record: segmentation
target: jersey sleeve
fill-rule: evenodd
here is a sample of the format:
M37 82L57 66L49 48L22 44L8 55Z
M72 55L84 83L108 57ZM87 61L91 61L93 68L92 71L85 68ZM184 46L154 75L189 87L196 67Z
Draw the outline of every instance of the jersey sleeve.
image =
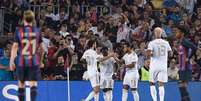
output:
M138 60L137 54L135 53L133 53L133 56L131 61L133 62L137 62Z
M172 50L169 43L167 41L167 47L168 51L172 51Z
M81 58L82 59L86 59L87 56L85 51L83 55Z
M148 50L154 51L153 50L153 46L151 42L148 44Z

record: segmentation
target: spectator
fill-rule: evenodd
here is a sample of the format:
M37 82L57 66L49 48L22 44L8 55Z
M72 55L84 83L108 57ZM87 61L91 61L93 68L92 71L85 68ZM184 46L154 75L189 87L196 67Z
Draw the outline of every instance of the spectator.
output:
M9 67L10 55L10 49L6 47L5 49L4 47L4 56L0 57L0 81L7 81L14 80L13 72L9 71Z
M170 65L168 69L168 79L171 81L175 81L179 79L179 74L178 73L179 69L177 67L175 59L171 59L173 60L170 60Z
M144 67L143 65L139 71L140 77L141 82L142 81L149 81L149 69L150 61L151 60L147 59L145 61Z

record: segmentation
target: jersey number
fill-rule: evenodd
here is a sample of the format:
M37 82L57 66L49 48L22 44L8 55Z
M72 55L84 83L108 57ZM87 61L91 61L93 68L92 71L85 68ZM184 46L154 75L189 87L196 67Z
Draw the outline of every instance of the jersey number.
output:
M158 48L158 56L165 56L166 54L166 47L164 45L160 45Z
M29 40L27 39L23 39L22 41L23 45L24 43L25 45L22 50L22 55L26 55L35 54L36 50L36 39ZM31 47L32 49L32 51L28 49ZM32 53L31 54L31 52L32 52Z

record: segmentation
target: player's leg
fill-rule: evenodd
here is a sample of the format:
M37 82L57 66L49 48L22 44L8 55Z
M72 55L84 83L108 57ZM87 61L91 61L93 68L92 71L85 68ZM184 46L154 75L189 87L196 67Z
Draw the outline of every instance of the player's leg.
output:
M155 71L151 70L150 70L149 74L150 73L149 77L150 75L149 79L150 85L150 90L151 96L153 100L153 101L157 101L157 92L155 86L155 81L156 75Z
M129 81L129 76L127 72L124 77L123 84L122 97L122 101L127 101L128 93L129 86L130 82Z
M139 95L137 89L138 83L138 79L134 79L136 80L131 80L131 85L130 86L134 99L133 97L134 101L139 101Z
M17 70L16 71L18 80L18 95L19 101L24 101L25 99L25 83L24 85L25 81L25 75L26 77L25 72L25 68L23 67L19 67L15 69Z
M164 83L168 81L168 79L167 70L162 70L158 73L158 77L156 78L158 78L157 82L158 80L159 90L159 95L160 101L164 101L165 91L164 87Z
M89 78L92 86L93 87L93 91L91 92L90 93L86 99L84 100L86 101L90 101L94 96L94 100L97 101L99 100L99 96L100 86L99 79L98 75L96 76L94 76Z
M112 88L105 88L103 89L104 97L104 101L112 101Z
M31 93L31 101L36 101L37 93L37 81L40 77L39 78L40 74L39 67L35 66L36 67L28 67L29 69L28 70L29 76L28 80L30 85Z
M163 82L158 81L160 82L158 82L159 88L159 95L160 101L164 101L165 91L164 87Z
M106 82L105 81L105 86L103 90L105 98L104 97L105 101L112 101L113 96L112 95L112 91L114 83L115 82L111 79L105 80Z
M24 81L20 81L19 79L18 84L18 88L19 86L18 91L18 95L19 101L25 101L25 88Z
M30 81L29 84L30 84L31 94L31 101L36 101L37 91L37 81Z
M179 88L181 97L181 101L190 101L190 97L187 89L188 81L191 80L191 71L184 70L186 71L179 71L179 79L180 79L178 83Z
M128 93L129 86L127 85L123 85L122 97L122 101L127 101Z

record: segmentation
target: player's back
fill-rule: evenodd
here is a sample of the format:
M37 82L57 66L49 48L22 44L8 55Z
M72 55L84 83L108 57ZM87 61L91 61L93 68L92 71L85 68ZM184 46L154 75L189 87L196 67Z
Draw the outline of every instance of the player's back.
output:
M97 60L98 56L95 50L91 49L89 49L85 51L82 57L82 58L86 60L87 64L87 70L90 76L91 73L92 75L97 72Z
M39 65L40 57L39 59L39 54L38 49L39 51L40 44L42 41L42 39L38 28L34 26L35 27L31 26L20 26L16 28L16 33L15 40L18 44L19 46L17 56L17 66L22 67L28 67L37 66Z
M169 44L166 40L160 39L156 39L152 41L151 41L148 46L148 49L151 50L152 50L152 54L153 54L151 58L151 62L150 65L153 66L164 66L166 69L167 65L168 55L168 51L171 51L171 48Z

